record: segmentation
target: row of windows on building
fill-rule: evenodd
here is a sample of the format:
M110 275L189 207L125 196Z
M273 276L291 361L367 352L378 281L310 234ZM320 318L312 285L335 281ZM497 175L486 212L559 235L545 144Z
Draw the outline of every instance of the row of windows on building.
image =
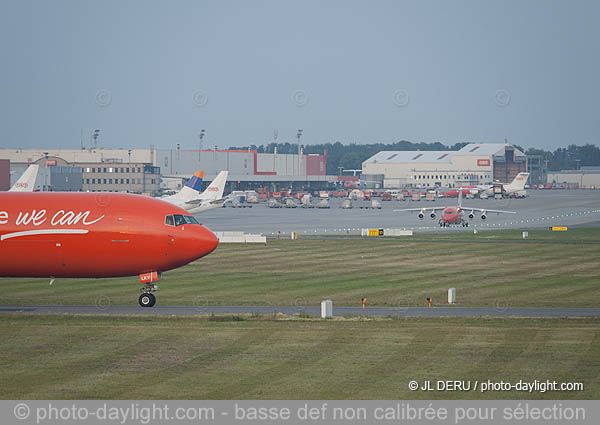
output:
M126 178L116 179L108 178L100 179L102 178L95 179L97 178L86 178L85 180L87 185L91 184L142 184L142 178L131 178L133 179ZM151 179L151 184L156 184L156 179ZM114 183L113 182L114 179Z
M142 173L142 167L96 167L98 168L92 167L88 167L84 169L86 173Z
M468 180L473 180L478 178L481 180L485 178L489 179L492 175L475 175L470 174L466 175L415 175L411 177L415 180L425 180L429 179L429 180L433 179L439 181L443 179L445 180L449 179Z

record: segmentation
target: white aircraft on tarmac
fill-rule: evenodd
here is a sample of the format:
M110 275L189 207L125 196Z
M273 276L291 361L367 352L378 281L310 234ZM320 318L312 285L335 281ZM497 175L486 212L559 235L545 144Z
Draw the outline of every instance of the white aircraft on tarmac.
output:
M464 195L478 195L485 194L489 196L494 196L495 187L501 186L501 193L506 196L525 196L525 186L530 173L522 172L515 177L511 183L499 183L488 185L466 186L462 186L460 189ZM458 196L459 188L440 193L440 197L454 197Z
M33 192L35 185L38 172L39 168L39 164L33 164L29 166L13 186L9 190L9 192Z
M202 212L221 207L228 199L223 197L225 185L228 175L228 171L221 171L206 189L204 192L200 192L202 181L204 175L204 171L197 171L180 191L174 195L163 197L162 199L184 209L193 214Z

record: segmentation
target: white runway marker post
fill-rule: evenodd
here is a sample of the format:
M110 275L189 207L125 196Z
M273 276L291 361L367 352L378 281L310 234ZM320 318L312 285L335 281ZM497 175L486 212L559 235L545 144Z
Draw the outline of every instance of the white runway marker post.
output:
M456 302L456 289L454 288L449 288L448 291L448 304L455 304Z
M321 302L321 318L331 318L332 316L332 301L330 300L325 300Z

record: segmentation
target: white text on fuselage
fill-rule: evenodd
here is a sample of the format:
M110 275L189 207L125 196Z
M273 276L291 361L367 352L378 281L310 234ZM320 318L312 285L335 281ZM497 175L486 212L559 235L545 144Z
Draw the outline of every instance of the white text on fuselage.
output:
M85 211L59 210L54 213L50 218L50 216L45 209L38 210L34 209L30 211L19 211L15 221L15 226L27 226L31 225L35 226L39 226L49 221L50 226L68 226L80 224L88 226L97 222L104 218L104 215L101 216L94 219L89 218L90 214L89 210ZM8 211L0 211L0 225L8 224L10 217Z

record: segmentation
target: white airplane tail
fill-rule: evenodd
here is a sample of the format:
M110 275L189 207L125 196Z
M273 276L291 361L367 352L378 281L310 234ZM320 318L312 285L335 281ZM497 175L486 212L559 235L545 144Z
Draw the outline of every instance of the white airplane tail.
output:
M210 200L210 201L222 199L228 175L228 171L221 171L206 189L206 190L199 195L197 199L206 200Z
M25 171L13 186L9 190L9 192L33 192L35 185L38 172L39 168L39 164L31 164Z
M505 192L510 193L522 191L525 189L525 185L527 181L530 173L522 172L517 174L517 175L510 184L504 186Z

